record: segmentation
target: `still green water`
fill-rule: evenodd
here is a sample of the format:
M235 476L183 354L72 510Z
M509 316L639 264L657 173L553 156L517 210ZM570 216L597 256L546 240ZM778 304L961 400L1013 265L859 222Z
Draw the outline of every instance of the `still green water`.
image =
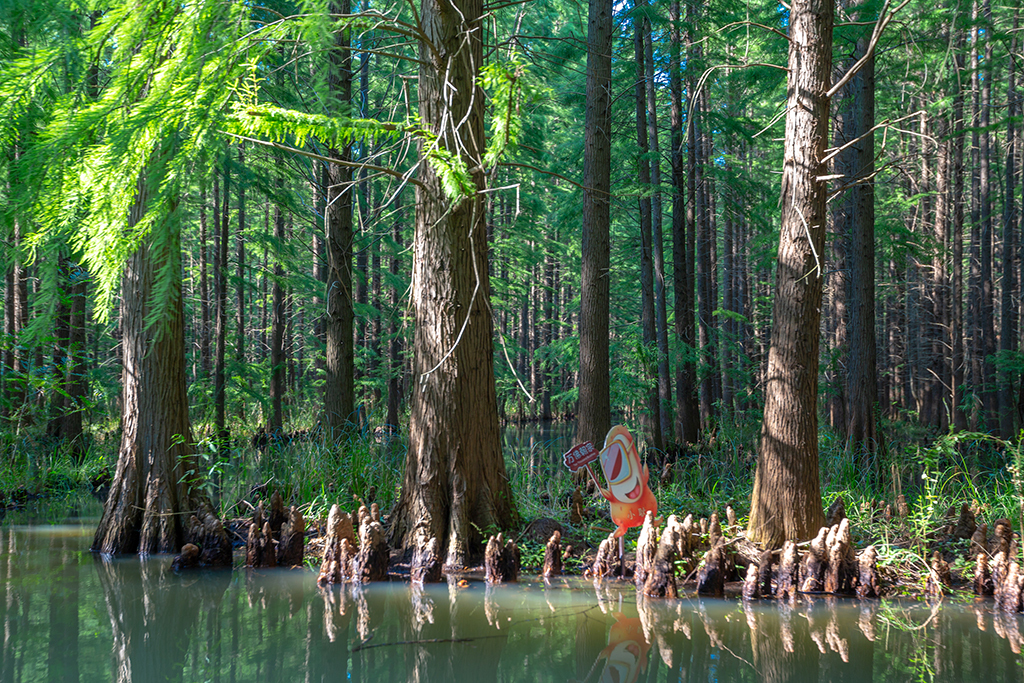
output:
M0 528L0 622L2 626L0 681L200 681L262 683L281 681L531 681L630 683L641 681L970 681L985 683L1024 681L1020 651L1022 616L993 614L991 602L969 605L815 600L784 608L770 602L747 607L736 601L686 599L638 603L631 585L566 579L547 585L534 580L492 589L473 581L415 588L400 582L320 591L310 570L173 574L167 558L103 561L87 553L94 524L16 525L9 517Z

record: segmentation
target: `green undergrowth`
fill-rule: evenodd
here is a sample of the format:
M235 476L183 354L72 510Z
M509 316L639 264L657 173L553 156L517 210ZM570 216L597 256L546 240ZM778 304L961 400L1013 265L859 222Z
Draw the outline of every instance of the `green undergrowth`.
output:
M1010 518L1015 529L1024 528L1024 447L980 433L966 432L931 437L909 423L884 423L884 440L873 454L857 452L833 433L823 429L818 449L823 510L842 498L858 548L874 545L879 554L879 566L898 577L923 576L928 572L928 559L936 549L951 561L954 573L969 576L968 541L947 538L963 503L967 503L992 530L995 519ZM673 454L673 482L665 487L657 481L665 455L637 443L651 470L650 485L658 500L660 517L693 515L696 520L718 512L724 527L726 505L733 506L739 530L746 527L756 461L756 420L750 427L721 430L703 446ZM512 487L524 524L540 517L550 517L564 525L567 538L594 549L613 529L604 500L597 495L585 497L586 515L582 523L570 524L569 508L573 489L579 485L561 464L561 444L545 449L542 444L506 453ZM538 566L543 560L543 545L527 539L523 556ZM636 531L627 534L627 549L635 545Z
M995 519L1008 518L1018 530L1024 525L1024 447L980 433L965 432L930 437L909 423L883 423L884 437L873 454L858 453L826 428L821 431L819 455L823 509L842 497L858 548L872 543L878 549L880 566L898 574L923 574L932 551L939 550L952 559L954 571L966 572L966 541L948 541L945 533L963 502L973 507L991 531ZM385 435L354 429L336 445L326 443L309 418L308 427L259 449L251 443L252 434L239 430L229 444L221 447L211 438L200 438L196 458L188 474L211 498L224 518L248 517L252 506L279 490L288 505L297 505L308 519L324 519L334 502L351 511L361 502L377 502L386 514L398 500L407 446L407 434ZM750 419L742 427L720 428L699 447L658 452L637 441L651 472L650 484L659 502L660 515L707 517L717 511L724 525L726 505L732 505L741 530L747 521L756 460L757 420ZM573 490L586 482L575 478L561 463L566 448L566 430L557 438L506 438L504 452L509 480L522 525L510 532L520 540L525 568L540 567L545 546L528 533L528 523L544 516L556 520L565 528L565 540L582 552L595 547L613 530L606 501L597 495L585 495L585 519L572 524L569 511ZM43 495L54 499L90 493L113 473L118 441L117 429L94 427L84 451L77 459L69 449L23 429L18 435L0 431L0 507L15 507ZM659 481L665 459L672 462L673 481L666 485ZM635 545L636 531L627 535L627 546ZM198 424L197 434L211 432ZM577 569L571 560L566 569Z

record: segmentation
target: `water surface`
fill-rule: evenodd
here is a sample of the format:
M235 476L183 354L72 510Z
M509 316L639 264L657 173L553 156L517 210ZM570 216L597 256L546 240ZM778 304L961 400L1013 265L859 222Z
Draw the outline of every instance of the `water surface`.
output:
M975 681L981 683L1024 680L1020 651L1022 616L993 614L991 603L960 605L818 599L783 609L771 602L747 607L734 601L687 599L638 603L631 585L567 579L547 585L534 581L491 589L477 582L455 582L418 589L396 582L318 591L312 571L237 571L174 575L166 558L101 561L87 552L94 524L11 525L11 518L0 529L0 621L3 629L0 681L198 681L264 683L279 681L559 681L626 683L662 681Z

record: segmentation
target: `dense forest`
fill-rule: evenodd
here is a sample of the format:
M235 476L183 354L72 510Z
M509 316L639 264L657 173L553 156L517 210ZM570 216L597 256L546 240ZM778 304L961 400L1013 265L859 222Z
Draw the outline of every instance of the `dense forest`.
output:
M516 523L499 426L519 421L575 420L578 439L600 443L614 421L632 426L650 461L699 452L738 469L784 469L787 448L817 465L819 442L833 444L853 481L892 483L908 446L954 431L982 432L1009 443L1022 428L1024 326L1019 324L1024 268L1019 9L992 0L759 2L679 0L569 2L309 0L305 2L6 0L0 10L0 164L5 308L0 402L5 476L20 482L63 459L108 468L115 483L94 549L108 552L172 550L183 533L166 516L212 491L234 453L313 441L351 496L373 488L392 509L392 535L404 545L444 538L450 563L460 563L483 529ZM766 440L761 421L793 437ZM764 537L808 535L790 524ZM784 267L790 246L808 268Z

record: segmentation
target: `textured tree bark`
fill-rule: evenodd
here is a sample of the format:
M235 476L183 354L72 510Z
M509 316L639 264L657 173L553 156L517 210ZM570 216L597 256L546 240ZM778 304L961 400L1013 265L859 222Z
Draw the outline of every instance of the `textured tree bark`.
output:
M588 16L586 105L584 141L581 301L579 326L580 340L580 358L577 442L601 443L611 426L609 355L609 316L611 120L612 0L590 0Z
M326 217L327 282L326 289L326 348L325 423L331 439L340 439L347 425L355 419L354 370L354 325L352 268L353 238L352 195L354 191L351 167L340 164L329 164L328 206ZM342 114L347 114L351 103L352 77L350 28L336 30L334 48L330 54L329 88ZM339 149L331 149L331 156L343 162L351 159L351 145L345 144ZM332 11L341 14L350 13L350 0L341 0L332 5Z
M683 443L696 443L699 431L699 415L695 385L696 373L691 352L694 342L692 256L688 257L687 236L687 214L687 190L682 152L683 148L680 7L679 0L673 0L670 6L670 80L671 102L670 112L673 201L672 219L673 245L673 285L675 293L674 310L675 317L674 330L678 342L685 347L677 363L676 391L677 415L677 439Z
M188 411L182 295L180 273L181 264L180 227L172 221L156 228L168 231L167 237L142 244L127 263L122 288L121 317L123 360L122 437L115 474L91 550L106 555L132 553L144 554L177 552L183 543L184 523L181 513L196 509L192 488L195 466L192 460L192 441ZM150 189L145 178L139 180L136 199L129 216L129 229L137 223L146 211ZM170 273L174 279L160 300L153 300L159 272ZM158 324L146 325L151 317L160 320Z
M412 281L412 302L415 319L413 374L415 385L411 407L410 436L402 493L392 515L391 546L420 547L436 537L449 567L462 567L482 545L482 530L511 527L517 516L508 482L499 435L493 364L493 330L489 303L488 248L482 190L484 186L484 95L476 80L482 63L482 0L422 0L421 19L427 41L421 43L419 85L420 113L424 127L437 136L432 145L463 158L476 191L473 196L452 202L444 196L441 179L429 162L420 164Z
M826 184L818 178L828 174L822 161L828 136L829 102L825 95L831 83L833 3L826 0L800 0L793 3L790 18L789 81L781 200L782 214L764 414L747 537L754 542L777 548L787 539L803 540L812 536L823 524L818 467L817 393L820 307L822 295Z

